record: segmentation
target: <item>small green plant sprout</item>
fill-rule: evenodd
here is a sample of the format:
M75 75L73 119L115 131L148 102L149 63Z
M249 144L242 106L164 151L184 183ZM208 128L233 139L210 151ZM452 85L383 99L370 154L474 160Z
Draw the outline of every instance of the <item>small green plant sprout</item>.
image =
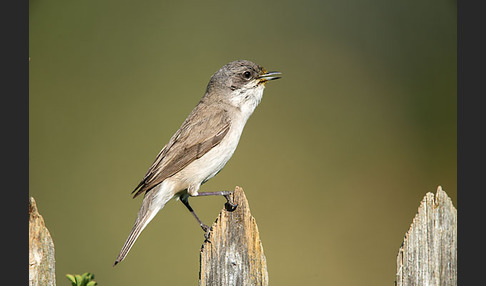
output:
M98 282L94 281L94 274L92 274L87 272L81 275L76 274L76 275L67 274L66 276L68 280L72 283L72 286L96 286Z

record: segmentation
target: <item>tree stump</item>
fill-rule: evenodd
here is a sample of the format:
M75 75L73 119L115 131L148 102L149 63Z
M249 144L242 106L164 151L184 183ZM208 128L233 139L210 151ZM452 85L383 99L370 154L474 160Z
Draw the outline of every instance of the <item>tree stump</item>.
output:
M48 230L45 225L43 217L38 212L36 203L33 197L29 197L29 286L55 286L55 267L54 246L53 241Z
M397 272L395 285L399 286L426 285L457 285L457 211L454 207L451 200L439 185L436 195L429 192L423 199L411 226L405 237L397 257Z
M212 225L208 240L202 246L200 254L199 286L212 285L268 285L268 277L266 261L263 251L262 243L260 241L258 228L254 218L251 215L248 202L242 188L236 187L231 197L233 201L238 204L237 208L232 211L225 208L221 211L215 222Z

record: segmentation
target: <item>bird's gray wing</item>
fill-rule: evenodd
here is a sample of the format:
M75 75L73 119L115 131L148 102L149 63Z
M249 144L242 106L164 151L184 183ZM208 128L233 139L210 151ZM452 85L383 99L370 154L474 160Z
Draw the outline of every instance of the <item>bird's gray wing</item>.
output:
M226 110L220 110L214 113L209 112L208 106L202 105L198 105L191 113L178 130L169 141L167 145L160 151L152 165L142 180L133 191L135 193L134 198L143 193L149 191L167 178L178 172L193 161L201 157L215 146L218 145L228 132L230 127L230 121Z

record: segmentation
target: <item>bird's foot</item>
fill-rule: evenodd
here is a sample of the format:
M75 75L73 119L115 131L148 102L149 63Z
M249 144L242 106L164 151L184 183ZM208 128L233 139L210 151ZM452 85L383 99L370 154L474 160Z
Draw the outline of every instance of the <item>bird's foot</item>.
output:
M210 234L210 230L211 232L212 228L204 224L200 225L205 233L204 232L205 241L203 242L212 242L209 240Z
M230 196L233 192L234 191L225 191L225 195L224 193L223 195L227 201L225 205L226 209L226 210L230 211L234 211L238 205L237 203L233 202L233 201Z

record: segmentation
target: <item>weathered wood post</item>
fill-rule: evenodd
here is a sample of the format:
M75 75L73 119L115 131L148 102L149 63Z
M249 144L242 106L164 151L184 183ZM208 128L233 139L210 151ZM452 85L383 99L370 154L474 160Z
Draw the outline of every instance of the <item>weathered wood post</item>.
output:
M54 246L53 241L49 232L45 225L43 217L39 213L37 209L36 203L33 197L29 197L29 286L55 286L55 267Z
M236 187L232 195L232 200L238 204L236 209L232 211L223 209L212 226L212 229L209 235L209 241L204 242L200 254L200 262L199 285L203 286L210 285L268 285L268 277L266 261L261 241L260 241L258 228L254 218L251 215L248 202L242 188Z
M451 200L439 185L436 195L429 192L423 199L416 215L409 230L406 234L403 242L397 257L397 269L395 285L399 286L426 285L457 285L457 211L454 207Z

